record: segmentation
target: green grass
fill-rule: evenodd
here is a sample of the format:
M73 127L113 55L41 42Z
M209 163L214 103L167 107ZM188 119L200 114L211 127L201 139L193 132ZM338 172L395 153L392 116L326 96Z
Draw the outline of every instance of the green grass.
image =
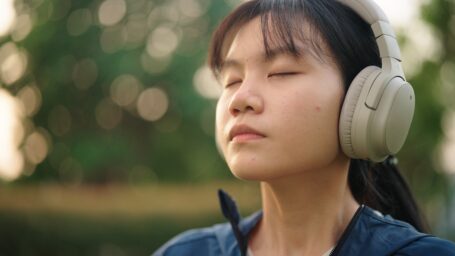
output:
M223 221L220 216L202 215L198 218L182 220L166 217L159 217L134 219L118 217L92 218L62 214L36 214L30 215L25 213L9 212L0 212L0 219L0 255L149 255L162 244L174 235L190 228L205 226Z
M224 221L219 210L215 189L222 187L236 197L239 207L244 215L251 213L259 208L259 192L255 185L239 182L235 183L186 184L174 185L147 185L131 187L126 185L67 187L56 185L39 185L15 187L0 187L0 255L149 255L171 237L187 229L212 225Z

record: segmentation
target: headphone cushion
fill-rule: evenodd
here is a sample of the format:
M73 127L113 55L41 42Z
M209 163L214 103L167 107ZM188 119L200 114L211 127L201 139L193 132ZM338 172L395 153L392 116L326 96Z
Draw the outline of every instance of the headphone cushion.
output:
M377 74L382 70L376 66L369 66L360 71L351 83L346 94L341 111L339 123L339 130L340 142L343 152L348 156L352 158L360 158L355 152L352 141L352 136L351 132L354 118L354 113L358 105L363 103L359 101L360 96L363 88L365 87L365 83L368 79L373 73Z

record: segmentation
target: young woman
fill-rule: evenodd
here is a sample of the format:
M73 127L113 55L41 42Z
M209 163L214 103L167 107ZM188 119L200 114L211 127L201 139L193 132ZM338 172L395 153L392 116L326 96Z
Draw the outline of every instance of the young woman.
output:
M427 227L406 184L396 168L393 156L402 146L411 122L414 106L413 88L405 82L399 62L399 49L387 19L371 0L254 0L243 3L225 19L214 33L209 54L209 64L224 88L217 105L216 120L217 142L232 173L240 179L260 181L263 210L241 221L234 204L224 192L219 191L223 212L230 222L203 229L187 231L162 246L154 255L429 255L455 255L455 244L427 234Z

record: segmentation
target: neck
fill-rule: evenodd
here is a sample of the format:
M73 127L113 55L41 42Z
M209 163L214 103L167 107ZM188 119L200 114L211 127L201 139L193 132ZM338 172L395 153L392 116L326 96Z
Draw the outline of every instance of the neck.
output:
M250 247L256 255L321 255L334 246L348 225L359 205L353 197L349 188L347 178L349 166L349 159L339 159L325 169L306 171L300 174L271 181L261 182L261 189L263 205L263 218L251 235Z

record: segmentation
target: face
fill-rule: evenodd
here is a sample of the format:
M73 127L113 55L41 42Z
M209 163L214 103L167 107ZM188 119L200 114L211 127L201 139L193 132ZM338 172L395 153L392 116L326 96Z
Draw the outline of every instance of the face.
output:
M338 120L344 92L341 74L331 61L321 61L305 52L297 58L272 47L272 54L269 58L265 57L259 17L242 26L235 36L226 54L220 76L220 80L223 90L217 105L216 118L216 130L217 142L231 171L239 178L251 180L268 180L294 174L322 169L329 166L337 159L344 156L339 146L338 129Z

